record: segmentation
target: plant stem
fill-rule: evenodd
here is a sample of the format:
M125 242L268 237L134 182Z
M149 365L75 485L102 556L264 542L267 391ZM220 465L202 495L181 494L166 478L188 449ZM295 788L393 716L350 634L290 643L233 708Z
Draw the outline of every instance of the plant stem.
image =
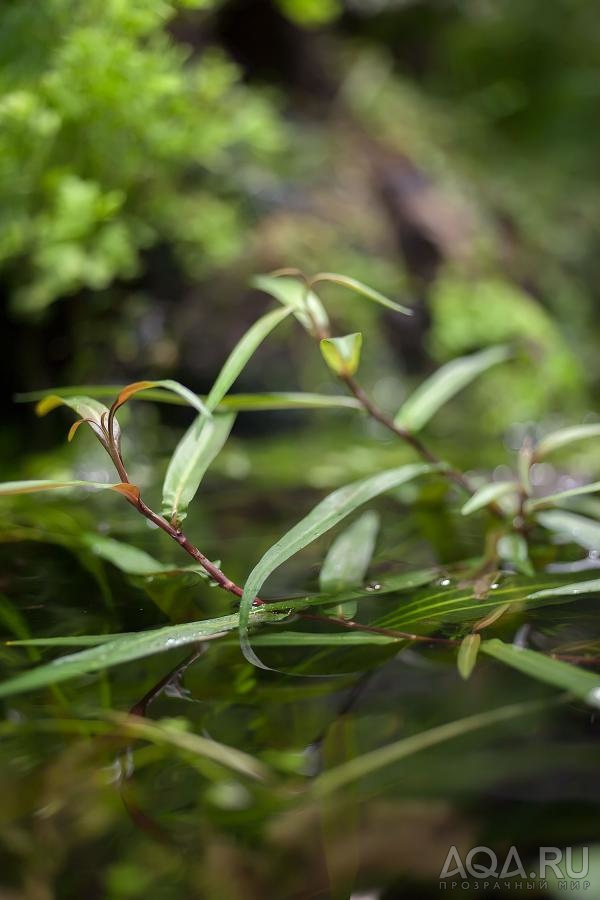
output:
M147 519L166 533L205 570L219 587L239 598L243 595L243 589L229 578L198 549L180 529L170 523L162 516L153 511L142 499L138 491L137 497L126 496L127 501ZM122 482L127 484L131 483L121 455L113 439L111 439L109 454L116 468ZM263 601L256 597L252 605L258 606L263 605Z
M332 623L340 625L348 629L363 631L370 633L382 635L390 637L422 642L449 645L459 645L460 641L451 639L431 637L432 636L414 634L401 631L363 624L355 621L332 616L322 616L317 614L299 613L299 618L330 624Z
M457 469L449 466L435 454L413 433L399 426L376 405L352 376L341 374L340 378L368 414L374 419L406 443L420 455L423 460L433 465L440 466L441 474L451 481L468 494L473 495L476 489L464 473ZM504 515L500 507L493 501L487 505L491 513L499 518L504 519Z

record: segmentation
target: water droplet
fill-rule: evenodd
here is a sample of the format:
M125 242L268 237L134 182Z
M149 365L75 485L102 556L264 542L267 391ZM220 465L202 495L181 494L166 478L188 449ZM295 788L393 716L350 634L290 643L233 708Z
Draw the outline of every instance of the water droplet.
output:
M596 687L587 695L587 700L589 704L596 707L600 707L600 688Z
M168 638L165 642L165 647L170 647L177 646L179 642L176 638Z
M367 584L365 588L365 590L371 592L375 592L381 590L382 586L380 583L374 582L370 582L372 583Z
M450 585L452 581L448 578L441 578L438 580L438 584L445 587Z

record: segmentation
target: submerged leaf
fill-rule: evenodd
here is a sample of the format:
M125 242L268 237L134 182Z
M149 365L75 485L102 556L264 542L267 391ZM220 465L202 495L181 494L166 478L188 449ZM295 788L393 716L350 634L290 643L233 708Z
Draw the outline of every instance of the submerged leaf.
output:
M507 360L511 354L510 348L503 346L496 346L474 354L453 360L440 368L414 391L403 404L395 419L395 424L410 431L419 431L444 404L472 382L481 374L491 367Z
M268 550L249 575L246 582L240 608L240 640L243 652L248 661L259 667L264 667L250 646L247 627L252 604L265 581L282 563L333 527L357 508L382 493L422 475L437 471L438 467L425 464L411 464L383 472L341 488L330 494Z
M114 635L111 640L77 653L62 657L16 676L0 684L0 698L43 687L96 671L197 642L216 639L239 626L239 616L235 614L214 619L161 628L133 634ZM250 612L251 625L267 620L273 621L273 615L261 609Z
M568 691L584 700L589 704L600 708L600 676L563 661L543 654L536 651L505 643L497 638L482 642L481 650L490 656L536 679Z
M334 540L322 565L319 577L319 586L322 592L338 593L348 588L356 587L362 584L371 561L379 528L379 516L374 511L366 511ZM358 605L357 601L349 601L330 608L328 612L346 618L353 618Z
M186 518L188 506L195 496L204 475L226 442L235 420L235 414L223 414L209 419L199 416L186 432L176 448L170 461L164 480L162 501L163 513L171 522L180 524Z
M468 680L475 666L481 642L481 636L477 633L473 633L465 636L459 648L457 659L457 666L459 674L464 680Z
M443 724L356 757L318 776L312 784L312 793L319 798L340 790L378 771L417 753L439 744L479 729L492 726L519 716L531 716L545 709L550 705L548 701L530 701L521 703L512 704Z
M570 583L555 587L541 590L529 594L526 599L539 599L547 597L559 597L576 596L581 594L596 593L600 594L600 578Z

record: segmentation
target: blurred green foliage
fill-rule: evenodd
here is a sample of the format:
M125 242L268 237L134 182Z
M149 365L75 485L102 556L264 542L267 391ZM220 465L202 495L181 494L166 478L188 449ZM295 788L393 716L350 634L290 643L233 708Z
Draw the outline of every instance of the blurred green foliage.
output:
M0 36L0 194L0 262L13 289L13 304L21 312L39 312L58 297L84 289L103 290L116 279L130 278L142 270L142 251L162 241L173 246L183 266L195 272L228 261L243 247L242 199L249 181L282 148L284 131L266 97L242 84L235 66L216 48L206 48L197 56L171 38L165 28L180 7L207 8L215 4L202 0L181 3L162 0L114 0L81 4L75 0L50 0L43 4L18 1L3 6Z

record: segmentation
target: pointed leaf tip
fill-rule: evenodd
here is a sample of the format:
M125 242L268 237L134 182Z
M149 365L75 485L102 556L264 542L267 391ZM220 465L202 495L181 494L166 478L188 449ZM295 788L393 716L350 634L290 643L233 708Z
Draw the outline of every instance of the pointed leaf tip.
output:
M111 486L111 489L124 496L132 502L137 503L140 498L140 488L130 483L119 483Z

